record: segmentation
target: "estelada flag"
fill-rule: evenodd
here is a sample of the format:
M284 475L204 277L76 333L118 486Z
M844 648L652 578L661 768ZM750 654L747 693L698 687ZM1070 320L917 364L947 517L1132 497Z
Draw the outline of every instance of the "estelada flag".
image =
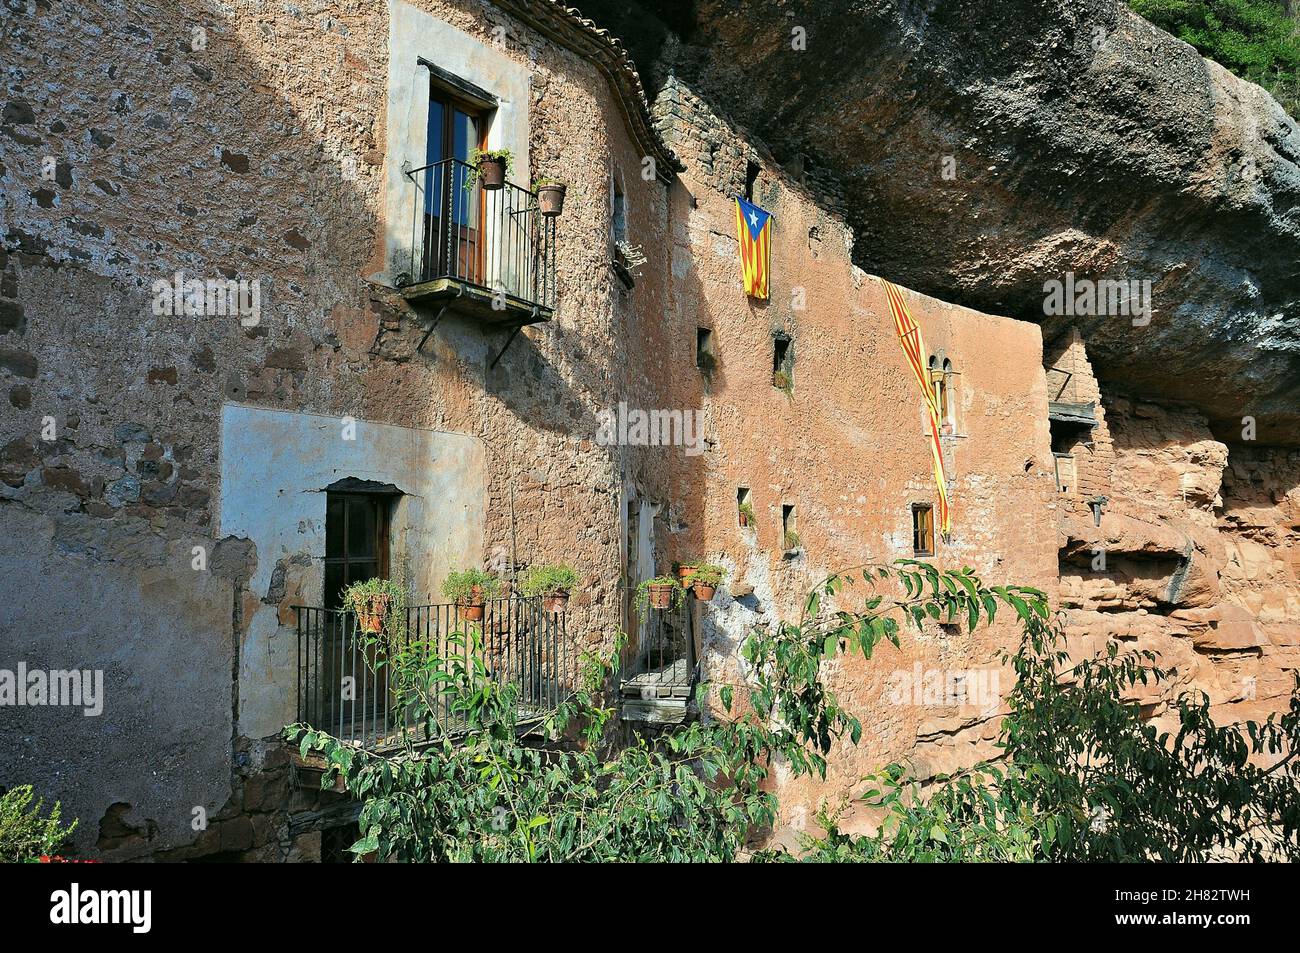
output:
M736 200L736 215L740 255L745 293L749 296L762 299L768 299L768 283L770 247L771 213L737 196Z
M939 528L945 538L950 532L950 507L941 440L938 401L932 384L927 373L926 350L920 327L916 324L899 289L889 281L881 278L890 306L899 340L924 401L929 430L933 470L938 500Z

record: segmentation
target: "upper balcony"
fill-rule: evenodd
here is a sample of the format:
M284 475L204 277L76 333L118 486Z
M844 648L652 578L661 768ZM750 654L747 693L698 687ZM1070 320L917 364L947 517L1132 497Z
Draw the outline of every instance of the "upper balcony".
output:
M474 165L454 158L403 171L415 186L409 268L397 283L409 301L429 303L488 323L521 326L549 320L555 309L555 210L541 207L537 193L507 181L495 182Z

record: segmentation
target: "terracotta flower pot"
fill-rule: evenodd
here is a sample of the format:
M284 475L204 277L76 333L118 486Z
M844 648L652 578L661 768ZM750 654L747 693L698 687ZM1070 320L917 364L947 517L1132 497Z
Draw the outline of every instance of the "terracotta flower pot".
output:
M556 592L542 597L542 602L544 610L551 614L558 614L563 612L567 606L569 595L568 591L561 590Z
M740 512L739 515L739 524L741 528L748 527L749 523L749 518L747 514Z
M486 190L498 190L503 187L505 180L505 158L489 158L485 157L478 162L478 169L482 187Z
M481 587L473 586L468 600L458 606L458 613L461 618L467 621L481 621L484 617L485 607Z
M671 607L674 587L669 584L658 584L648 586L648 601L651 608L658 609L667 609Z
M357 606L358 623L363 632L369 634L376 634L381 630L387 613L390 600L390 595L381 593L369 596L365 602Z
M689 588L691 580L698 568L696 565L679 565L677 569L677 574L684 588Z
M708 601L712 599L716 591L716 586L697 582L693 585L693 591L697 598L704 601Z
M546 217L558 217L562 212L567 185L559 183L548 183L538 187L537 192L541 214Z

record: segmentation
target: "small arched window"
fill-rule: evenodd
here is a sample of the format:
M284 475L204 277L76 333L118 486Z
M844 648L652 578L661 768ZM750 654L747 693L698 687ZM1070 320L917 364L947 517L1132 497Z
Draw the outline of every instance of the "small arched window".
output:
M951 432L949 402L949 377L951 365L950 361L937 355L932 355L929 359L928 365L930 382L940 424L946 432Z
M940 405L941 417L941 423L947 433L955 433L957 429L956 422L956 412L957 400L956 381L952 361L946 358L942 362L942 386L943 400Z
M928 359L928 372L942 433L953 434L957 432L957 381L959 376L955 370L952 362L941 350Z

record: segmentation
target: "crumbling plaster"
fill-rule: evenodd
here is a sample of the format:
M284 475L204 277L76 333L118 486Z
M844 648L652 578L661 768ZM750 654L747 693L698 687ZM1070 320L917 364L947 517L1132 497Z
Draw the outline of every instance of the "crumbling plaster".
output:
M246 599L248 610L240 653L238 729L243 736L262 738L297 720L296 679L297 638L294 605L324 605L327 597L321 590L325 544L326 487L348 477L394 485L404 493L393 514L391 526L393 575L407 578L413 606L443 601L437 585L448 572L462 567L465 553L481 549L484 529L484 448L480 441L465 435L228 404L222 412L220 535L252 541L257 556ZM272 579L278 567L284 574L281 593L271 602Z

